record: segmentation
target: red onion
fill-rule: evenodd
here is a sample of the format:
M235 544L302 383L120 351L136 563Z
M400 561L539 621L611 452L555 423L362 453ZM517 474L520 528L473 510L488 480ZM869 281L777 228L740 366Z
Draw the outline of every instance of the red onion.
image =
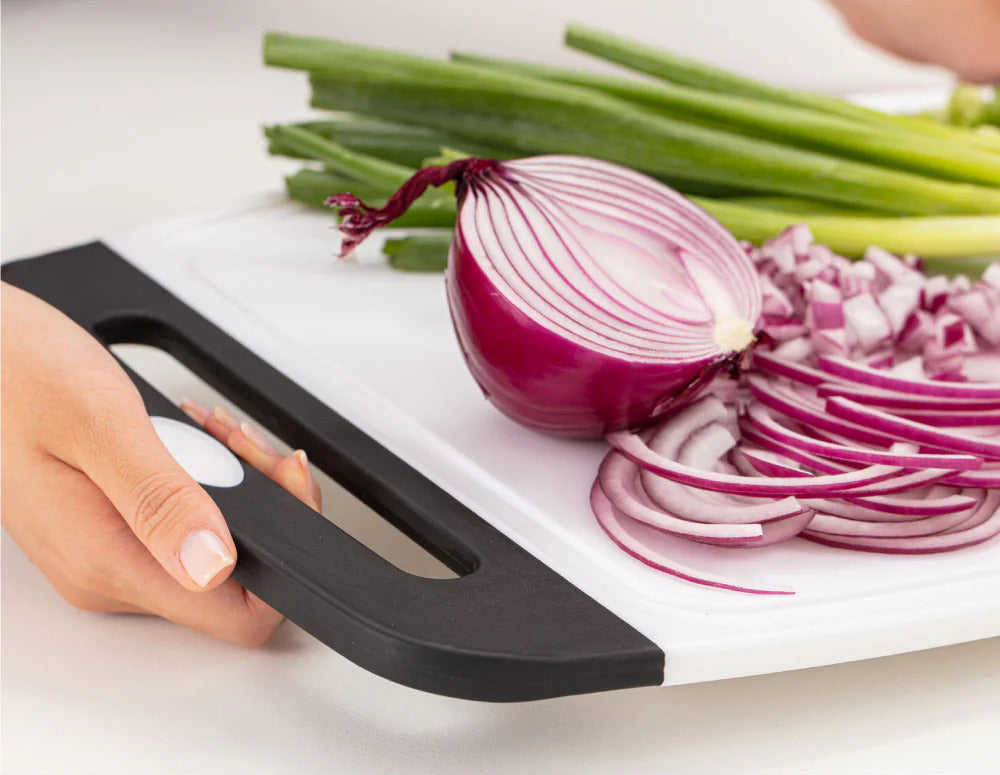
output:
M912 264L873 247L855 264L813 244L806 228L799 225L758 249L745 246L761 275L762 310L752 372L744 374L740 384L703 399L678 410L651 430L608 434L616 465L629 472L627 456L640 471L631 491L644 502L647 517L668 513L687 522L685 537L742 551L796 536L841 549L910 554L951 551L1000 535L1000 268L995 263L979 282L922 275ZM603 507L600 478L593 497L595 514L612 539L643 562L697 583L747 592L774 591L706 574L677 560L684 555L675 538L670 554L640 530L630 530L632 513ZM752 517L761 530L761 538L717 540L704 534L747 524Z
M636 467L622 455L612 454L607 456L602 464L598 478L601 489L613 506L629 517L670 534L721 543L729 542L742 543L762 539L763 531L760 525L751 523L714 525L697 522L675 516L662 509L650 504L648 498L643 498L635 481ZM795 513L802 511L797 507Z
M933 487L923 498L902 498L894 496L880 496L868 498L828 499L811 499L804 502L816 512L829 514L849 519L871 522L903 522L926 517L967 512L978 504L978 500L946 487Z
M807 226L794 226L760 248L739 244L710 216L661 183L616 165L578 157L548 156L505 162L469 158L419 172L377 211L345 193L327 201L340 209L346 254L372 231L401 215L429 186L456 182L458 216L445 285L459 344L474 378L498 409L529 427L569 436L605 435L611 447L591 491L591 506L601 527L618 546L647 565L695 583L742 592L786 594L786 588L745 583L698 570L677 559L686 539L740 552L799 537L845 549L901 553L947 552L1000 534L1000 262L977 281L923 276L919 260L872 248L856 263L813 243ZM752 373L737 370L754 343Z
M561 435L586 437L643 424L689 400L722 369L735 364L754 341L754 328L761 311L761 289L750 259L729 232L700 208L655 180L611 163L570 156L545 156L506 162L470 158L420 171L398 191L380 211L371 209L349 194L334 195L327 202L339 208L344 251L349 251L373 229L398 217L430 185L457 182L458 216L446 277L447 295L459 342L470 370L489 400L510 417L530 427Z
M895 554L921 554L952 550L981 543L1000 534L1000 491L993 490L983 498L978 508L966 521L949 529L930 535L917 535L897 537L887 537L851 536L820 531L806 530L801 533L804 538L835 547Z
M827 409L832 415L857 423L868 423L879 432L890 434L896 437L925 444L934 448L952 450L977 455L986 460L1000 460L1000 441L993 441L971 437L960 432L943 430L858 404L845 398L833 397L827 401Z
M950 468L956 470L974 470L980 468L982 461L972 455L944 454L905 454L863 447L841 445L814 438L783 426L775 420L764 406L758 404L749 407L746 416L751 426L762 434L795 446L800 449L835 460L863 463L867 465L878 464L900 465L915 468Z
M925 379L908 379L843 359L818 356L817 361L818 368L827 372L829 381L842 381L871 387L942 398L1000 400L1000 383L954 383Z
M729 590L759 594L792 594L792 589L780 586L763 586L743 583L691 568L678 561L673 555L662 551L646 536L651 529L635 523L613 506L600 487L599 482L595 482L591 492L591 505L598 522L609 538L623 550L648 566L683 579L705 585Z
M842 396L858 403L895 410L910 410L940 412L959 412L965 410L983 411L1000 409L1000 399L953 399L916 395L849 384L820 382L816 384L818 397ZM758 357L757 364L761 362Z

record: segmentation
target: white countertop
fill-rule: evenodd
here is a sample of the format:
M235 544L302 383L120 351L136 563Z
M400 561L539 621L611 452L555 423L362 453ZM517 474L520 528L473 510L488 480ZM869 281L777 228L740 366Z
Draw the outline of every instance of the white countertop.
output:
M66 606L4 533L2 548L2 772L57 773L480 772L789 772L996 772L994 736L1000 725L1000 639L845 665L668 689L644 689L518 705L488 705L445 699L401 687L362 671L287 622L265 648L248 652L150 618L91 615ZM641 36L655 28L662 43L772 80L833 91L941 84L940 72L901 65L850 40L823 6L802 0L681 0L600 4L562 2L326 2L92 2L7 0L3 8L3 258L10 258L71 244L146 221L218 205L276 186L282 166L264 155L256 126L265 121L296 118L305 112L305 79L293 73L263 71L258 64L259 35L266 28L321 34L433 53L454 47L568 63L575 59L558 49L559 29L570 18ZM361 527L413 567L422 561L389 530ZM363 527L365 510L328 489L328 508ZM172 397L188 391L182 380L166 374L160 382Z

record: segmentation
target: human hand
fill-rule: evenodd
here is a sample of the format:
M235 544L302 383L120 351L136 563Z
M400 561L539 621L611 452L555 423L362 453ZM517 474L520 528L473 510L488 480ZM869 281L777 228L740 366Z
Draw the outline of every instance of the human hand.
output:
M282 616L229 578L237 553L221 513L203 489L180 468L157 437L137 390L112 356L98 342L60 312L27 293L3 283L2 290L2 525L63 597L79 609L110 612L151 613L234 643L251 646L263 643L280 623ZM320 501L303 452L284 458L246 424L241 425L220 410L212 414L190 402L183 408L237 453L316 509Z
M964 80L979 83L1000 83L1000 0L849 0L829 0L839 11L852 31L863 39L892 53L916 61L940 65L951 70Z

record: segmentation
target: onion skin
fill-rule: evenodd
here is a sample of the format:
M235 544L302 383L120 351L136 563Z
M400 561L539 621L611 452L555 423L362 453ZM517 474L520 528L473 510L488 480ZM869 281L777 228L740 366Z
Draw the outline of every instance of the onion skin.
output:
M458 225L452 242L445 282L452 320L467 367L489 401L508 417L529 428L564 437L598 438L609 432L641 426L669 411L685 404L720 371L733 361L725 356L672 364L652 362L645 364L585 348L534 322L509 302L488 278L471 255Z

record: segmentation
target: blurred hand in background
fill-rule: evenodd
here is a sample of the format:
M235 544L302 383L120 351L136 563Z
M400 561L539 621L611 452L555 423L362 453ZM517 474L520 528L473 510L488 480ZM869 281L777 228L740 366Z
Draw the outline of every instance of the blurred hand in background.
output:
M829 0L837 8L853 32L863 39L894 54L918 62L940 65L953 71L963 80L979 83L1000 83L1000 0Z

